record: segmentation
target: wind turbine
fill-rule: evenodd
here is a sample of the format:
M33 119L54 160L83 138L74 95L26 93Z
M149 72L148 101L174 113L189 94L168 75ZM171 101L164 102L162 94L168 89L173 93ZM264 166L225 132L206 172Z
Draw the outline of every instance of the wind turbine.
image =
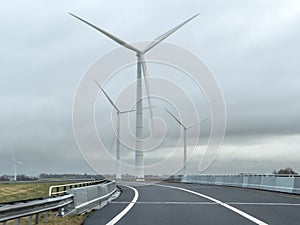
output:
M181 121L168 110L165 107L165 109L169 115L171 115L172 119L173 117L175 121L183 128L184 132L184 146L183 163L184 163L183 170L183 175L186 175L186 171L187 155L187 149L186 132L187 130L207 120L207 119L202 120L188 126L184 125Z
M23 163L18 161L17 161L13 155L13 159L14 163L13 165L14 173L14 181L17 181L17 177L18 165Z
M117 165L117 171L116 178L119 182L121 179L121 169L120 152L120 119L121 115L127 113L131 112L136 111L135 109L131 110L122 111L117 107L109 96L104 90L99 83L95 80L95 82L97 85L101 90L104 94L110 103L115 109L117 113L117 149L116 153Z
M195 15L185 21L167 32L159 36L152 41L145 49L141 50L135 47L106 31L98 27L75 15L71 13L69 14L92 27L98 31L111 39L124 47L135 52L137 57L137 70L136 103L136 140L135 159L136 179L142 181L144 180L144 163L143 140L143 117L142 94L142 75L143 73L146 90L147 95L149 96L150 92L150 87L148 81L148 72L146 64L144 57L144 54L164 40L187 23L199 15L197 14ZM153 122L153 117L152 106L150 97L148 97L148 103L151 119Z

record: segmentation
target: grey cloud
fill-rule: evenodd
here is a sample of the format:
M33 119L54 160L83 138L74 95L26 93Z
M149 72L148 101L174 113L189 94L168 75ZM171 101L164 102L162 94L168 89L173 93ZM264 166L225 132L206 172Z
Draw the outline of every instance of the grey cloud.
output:
M300 70L298 64L300 53L299 37L300 33L298 27L300 16L295 9L300 6L296 1L232 1L179 1L155 2L133 1L129 3L101 1L67 1L58 3L28 1L21 2L10 1L1 7L0 14L2 34L0 38L1 47L0 118L1 129L0 134L0 173L11 173L10 157L13 153L24 162L23 171L32 174L48 171L82 171L93 172L86 164L76 147L72 127L72 108L74 93L87 67L99 57L118 46L110 40L69 16L67 12L71 11L123 38L129 42L152 39L192 15L199 12L199 17L167 40L187 48L202 58L213 71L224 93L228 116L228 127L224 145L248 145L266 140L271 137L275 138L300 134L299 116L300 112L299 99ZM266 172L272 167L272 160L265 169L261 163L255 161L247 163L245 170L249 170L256 165ZM178 133L174 124L169 124L170 136L177 141ZM213 171L219 171L231 162L218 163ZM112 138L112 131L108 129L104 136L108 144ZM202 132L204 140L209 133L209 123ZM107 113L110 106L108 104L99 113ZM199 109L204 105L202 100L196 103ZM229 170L237 171L238 167ZM75 163L79 168L74 168Z

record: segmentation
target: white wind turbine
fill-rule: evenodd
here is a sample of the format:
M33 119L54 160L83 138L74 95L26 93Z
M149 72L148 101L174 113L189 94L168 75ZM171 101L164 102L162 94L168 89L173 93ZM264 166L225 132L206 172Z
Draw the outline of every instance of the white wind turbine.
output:
M95 82L104 94L108 100L115 109L117 113L117 135L115 136L117 140L117 149L116 153L117 165L117 170L116 179L120 181L121 179L121 161L120 144L120 125L121 115L127 113L133 112L136 111L135 109L122 111L117 107L109 96L104 90L99 83L95 80ZM115 139L113 139L113 144ZM143 108L146 109L148 108ZM152 108L154 108L153 106Z
M143 117L142 94L142 75L143 73L146 90L147 95L150 96L150 89L148 81L148 72L146 64L144 57L144 54L157 45L165 39L197 16L199 15L197 14L190 18L167 32L159 36L152 41L145 49L141 50L133 46L117 37L102 29L73 14L71 13L69 14L87 24L108 37L119 44L126 48L135 52L137 57L137 79L136 94L137 92L136 101L136 146L135 153L136 151L135 159L136 179L142 181L144 180L144 163L143 140ZM148 104L150 112L151 121L153 117L152 106L150 97L148 97Z
M18 167L19 164L22 164L22 162L16 160L14 156L13 157L14 165L13 163L14 174L14 181L17 181Z
M183 128L184 132L184 146L183 163L184 163L183 168L183 175L186 175L186 171L187 155L187 146L186 135L186 131L191 128L207 120L207 119L202 120L188 126L184 125L177 117L172 114L169 110L165 109L169 115L171 115L172 119L173 117L175 121Z
M116 179L120 181L121 179L121 172L120 147L120 119L121 115L127 113L132 112L137 110L134 109L130 110L122 111L117 107L109 96L104 90L99 83L95 80L95 82L97 85L101 90L104 94L110 103L115 109L117 114L117 136L116 134L117 142L117 149L116 153L117 165L117 170Z

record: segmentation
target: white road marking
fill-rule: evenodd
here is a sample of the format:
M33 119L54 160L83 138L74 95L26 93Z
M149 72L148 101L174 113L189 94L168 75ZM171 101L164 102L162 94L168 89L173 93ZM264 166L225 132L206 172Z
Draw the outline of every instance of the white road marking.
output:
M200 196L221 205L226 208L242 216L255 223L259 225L268 225L268 224L246 213L240 210L229 205L211 197L188 189L172 186L156 184L156 185L164 187L169 188L175 189L183 191Z
M168 204L172 205L173 204L178 205L182 204L183 205L215 205L220 203L212 202L184 202L168 201L164 202L152 201L138 201L140 202L136 202L136 204L164 204L168 205ZM300 206L300 203L281 203L263 202L225 202L225 204L236 205L252 205L271 206ZM119 201L114 201L109 204L128 204L131 202Z
M300 203L258 203L252 202L254 203L240 202L227 202L227 204L238 205L255 205L270 206L300 206Z
M126 208L125 208L116 216L105 225L113 225L117 223L121 218L125 216L126 212L127 214L129 210L134 206L138 199L139 195L138 190L130 186L124 185L122 186L125 186L133 190L134 192L134 196L133 198Z
M218 203L210 202L169 202L171 201L163 202L150 202L140 201L135 203L138 205L141 204L160 204L158 205L162 204L169 205L167 204L174 205L181 205L179 204L188 205L215 205ZM128 202L121 202L114 201L114 202L109 203L111 204L128 204Z

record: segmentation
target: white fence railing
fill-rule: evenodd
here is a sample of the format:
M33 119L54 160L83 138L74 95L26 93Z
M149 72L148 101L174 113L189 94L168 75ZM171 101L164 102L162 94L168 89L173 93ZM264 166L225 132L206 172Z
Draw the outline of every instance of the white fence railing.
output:
M67 191L73 188L85 187L88 186L95 185L103 183L108 182L107 180L97 180L95 181L88 181L84 182L74 183L59 185L51 186L49 189L49 196L54 196L61 195L67 193Z

